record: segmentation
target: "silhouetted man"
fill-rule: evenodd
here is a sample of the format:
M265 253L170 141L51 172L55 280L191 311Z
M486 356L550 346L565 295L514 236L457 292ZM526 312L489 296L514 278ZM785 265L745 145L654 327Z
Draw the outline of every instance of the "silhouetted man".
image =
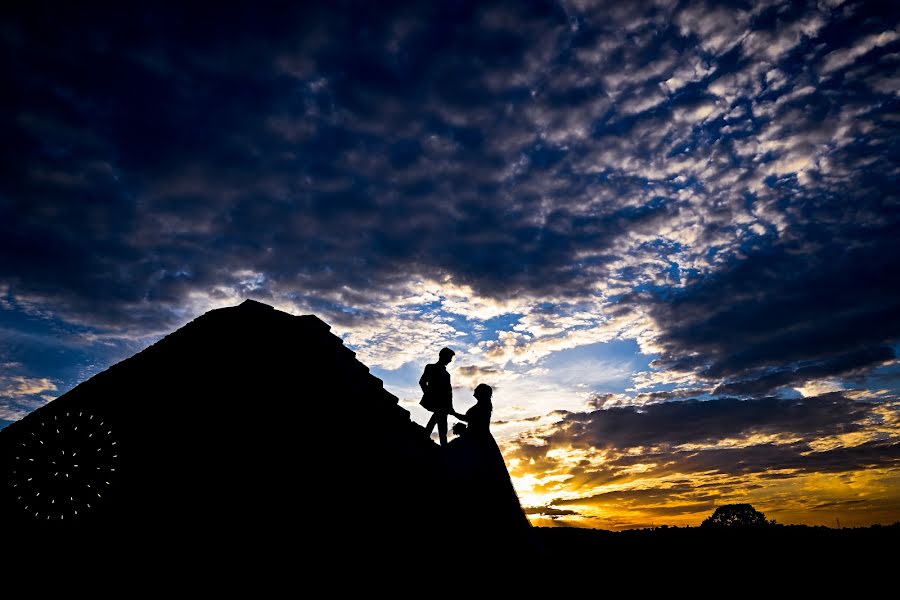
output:
M450 375L445 368L451 361L455 353L450 348L444 348L440 351L437 363L427 365L419 381L423 394L420 404L425 408L433 413L425 429L429 437L437 424L441 446L447 445L447 418L449 413L453 412L452 401L452 389Z

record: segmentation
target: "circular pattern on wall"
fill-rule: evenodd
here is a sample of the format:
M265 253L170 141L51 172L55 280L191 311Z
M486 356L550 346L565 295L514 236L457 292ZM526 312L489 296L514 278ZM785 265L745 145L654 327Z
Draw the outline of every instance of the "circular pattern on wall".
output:
M111 427L100 416L88 411L71 411L49 416L31 428L14 450L11 474L14 496L27 515L38 520L61 521L77 519L94 510L110 492L117 473L118 457L118 445Z

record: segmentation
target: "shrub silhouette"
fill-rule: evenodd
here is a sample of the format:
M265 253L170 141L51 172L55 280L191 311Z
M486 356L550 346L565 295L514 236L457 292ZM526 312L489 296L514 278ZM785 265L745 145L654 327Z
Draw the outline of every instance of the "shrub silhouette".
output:
M770 524L763 513L753 508L751 504L730 504L717 507L713 514L702 522L700 526L707 527L735 527L760 526Z

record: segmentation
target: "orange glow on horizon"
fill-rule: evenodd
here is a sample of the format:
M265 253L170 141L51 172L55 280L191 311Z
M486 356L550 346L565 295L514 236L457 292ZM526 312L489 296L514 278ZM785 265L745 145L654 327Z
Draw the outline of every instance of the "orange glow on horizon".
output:
M615 530L661 526L697 526L721 504L749 503L779 523L827 526L859 527L900 522L900 468L880 468L835 472L801 472L797 469L774 469L737 475L689 470L688 465L635 462L623 468L609 468L605 463L611 453L594 449L552 448L538 459L521 457L521 448L512 441L503 447L513 482L524 508L533 510L529 517L533 525L597 528ZM823 440L821 447L858 443L861 437L843 436L839 439Z

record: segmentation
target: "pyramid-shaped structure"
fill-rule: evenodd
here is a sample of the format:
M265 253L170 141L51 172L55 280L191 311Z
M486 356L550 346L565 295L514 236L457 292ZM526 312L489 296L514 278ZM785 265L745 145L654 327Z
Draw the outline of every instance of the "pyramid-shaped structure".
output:
M389 537L411 541L424 537L422 528L439 508L443 478L439 447L427 438L421 426L410 421L409 414L329 328L314 315L294 316L250 300L238 306L210 311L136 355L116 364L0 432L0 526L6 533L38 536L85 533L131 539L175 539L204 546L275 536L291 536L324 551L335 543L351 553L368 553L367 544Z

